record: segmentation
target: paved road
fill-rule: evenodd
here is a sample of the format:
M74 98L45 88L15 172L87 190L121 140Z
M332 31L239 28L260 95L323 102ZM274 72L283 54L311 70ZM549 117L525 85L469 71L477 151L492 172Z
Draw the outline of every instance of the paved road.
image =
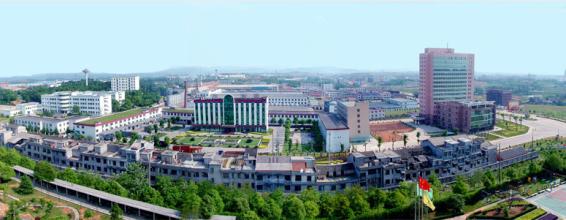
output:
M507 148L507 147L530 142L532 139L536 140L550 137L554 137L558 134L562 136L566 133L566 123L550 119L539 117L532 117L537 120L523 120L523 125L529 126L529 131L525 134L507 138L490 141L494 144L499 144L503 148Z
M566 219L566 215L565 217L562 213L560 213L555 210L549 208L537 202L538 200L547 196L551 193L561 189L566 189L566 185L563 185L553 188L552 192L544 192L540 194L533 197L526 199L531 203L536 204L538 207L543 209L548 212L558 216L562 219Z
M73 216L73 219L76 220L80 220L80 214L78 210L76 208L68 206L54 206L57 208L67 208L71 210L72 210L74 218Z
M273 133L271 142L270 142L268 150L264 150L267 152L271 153L272 151L275 152L281 152L284 145L284 139L285 129L281 126L273 126L269 128L271 128L273 129Z

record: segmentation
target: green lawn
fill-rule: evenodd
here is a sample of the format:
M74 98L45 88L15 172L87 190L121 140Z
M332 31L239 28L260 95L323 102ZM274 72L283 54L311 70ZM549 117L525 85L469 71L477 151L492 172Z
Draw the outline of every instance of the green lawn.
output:
M546 213L547 212L542 209L538 208L534 210L517 218L516 220L533 220L538 218L539 217L540 217Z
M249 136L245 137L240 137L216 135L209 136L199 135L192 135L187 132L187 135L178 137L178 143L183 145L187 145L207 147L212 146L214 141L221 139L225 141L220 147L230 148L234 147L249 148L253 148L260 147L260 142L262 145L265 143L261 143L262 138L253 137ZM247 140L250 139L250 142ZM262 147L266 147L266 145Z
M534 111L533 114L539 115L547 117L560 119L562 120L566 120L566 106L562 106L544 105L525 105L525 109L528 111Z
M179 143L183 145L198 145L205 139L207 139L204 137L193 136L189 137L184 137L178 140L178 144Z
M133 109L109 115L91 119L84 121L78 123L78 124L89 125L93 125L100 122L107 122L127 117L141 113L144 110L140 108L135 108L137 109Z
M494 132L496 134L500 136L506 137L510 137L520 135L528 132L528 127L524 125L517 124L510 121L497 120L496 125L498 127L502 129L502 130Z
M250 141L249 143L247 138L243 138L240 142L240 146L246 148L253 148L257 147L261 140L262 139L250 138L251 142Z
M490 133L489 132L486 136L486 140L491 141L491 140L495 140L500 138L502 138L496 135L494 135Z

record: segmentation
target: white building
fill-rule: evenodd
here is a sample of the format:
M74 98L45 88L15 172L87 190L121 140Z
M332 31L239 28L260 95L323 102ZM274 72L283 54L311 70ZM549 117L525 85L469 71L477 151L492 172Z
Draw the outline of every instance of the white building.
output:
M40 103L34 102L29 102L27 103L21 103L16 105L16 107L20 112L20 114L25 115L34 115L41 111L42 109L42 107Z
M400 108L405 109L417 109L419 106L417 101L415 100L400 98L394 98L390 99L386 99L388 103L400 106Z
M44 117L36 116L16 116L13 122L17 125L23 126L29 129L33 129L36 131L40 131L44 130L58 134L62 135L65 134L68 129L72 131L72 123L77 122L83 121L89 119L88 117L63 118Z
M184 107L184 93L177 93L179 94L175 94L167 95L165 99L167 108L168 107L174 107L179 108Z
M319 116L319 127L322 135L324 139L324 148L326 152L338 152L343 151L347 152L350 147L350 130L336 114L321 113Z
M138 76L114 76L111 81L111 87L112 91L132 91L139 90L140 88L140 77Z
M0 116L7 117L11 117L16 116L20 111L15 107L17 106L5 105L0 105Z
M241 132L255 132L260 131L264 132L268 130L269 124L268 116L269 112L269 102L267 97L241 97L230 95L226 95L216 98L210 98L194 100L195 105L193 126L203 129L210 130L219 130L228 132L232 132L236 131Z
M370 113L369 120L372 121L383 119L385 118L385 113L383 109L379 108L371 108L369 109Z
M41 96L41 103L44 110L53 112L66 114L72 112L73 106L78 106L81 113L83 113L94 116L104 115L112 113L112 101L113 92L97 92L87 91L85 92L58 92Z
M117 101L121 103L125 100L125 95L126 97L125 91L115 91L111 92L108 93L111 93L112 99Z
M162 117L162 107L151 107L153 108L143 109L139 108L117 113L110 115L94 118L87 120L74 123L74 132L77 134L92 138L96 140L100 139L100 134L112 132L119 130L130 130L136 128L147 126L149 122L157 120Z

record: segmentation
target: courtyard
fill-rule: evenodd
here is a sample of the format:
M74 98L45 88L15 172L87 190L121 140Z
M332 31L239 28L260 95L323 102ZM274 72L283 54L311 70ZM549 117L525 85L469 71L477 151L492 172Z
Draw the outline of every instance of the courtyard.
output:
M266 148L271 139L269 133L260 133L238 134L224 134L208 132L201 132L189 131L181 135L177 136L177 143L181 145L208 147L236 148Z

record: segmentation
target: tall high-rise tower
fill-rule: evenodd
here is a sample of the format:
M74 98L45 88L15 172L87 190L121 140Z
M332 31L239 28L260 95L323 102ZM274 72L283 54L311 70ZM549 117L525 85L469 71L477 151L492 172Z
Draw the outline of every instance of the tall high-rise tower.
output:
M446 101L471 101L473 97L474 63L474 54L466 53L455 53L453 48L426 48L424 53L420 53L420 86L419 93L420 114L426 124L432 124L435 114L435 103Z

